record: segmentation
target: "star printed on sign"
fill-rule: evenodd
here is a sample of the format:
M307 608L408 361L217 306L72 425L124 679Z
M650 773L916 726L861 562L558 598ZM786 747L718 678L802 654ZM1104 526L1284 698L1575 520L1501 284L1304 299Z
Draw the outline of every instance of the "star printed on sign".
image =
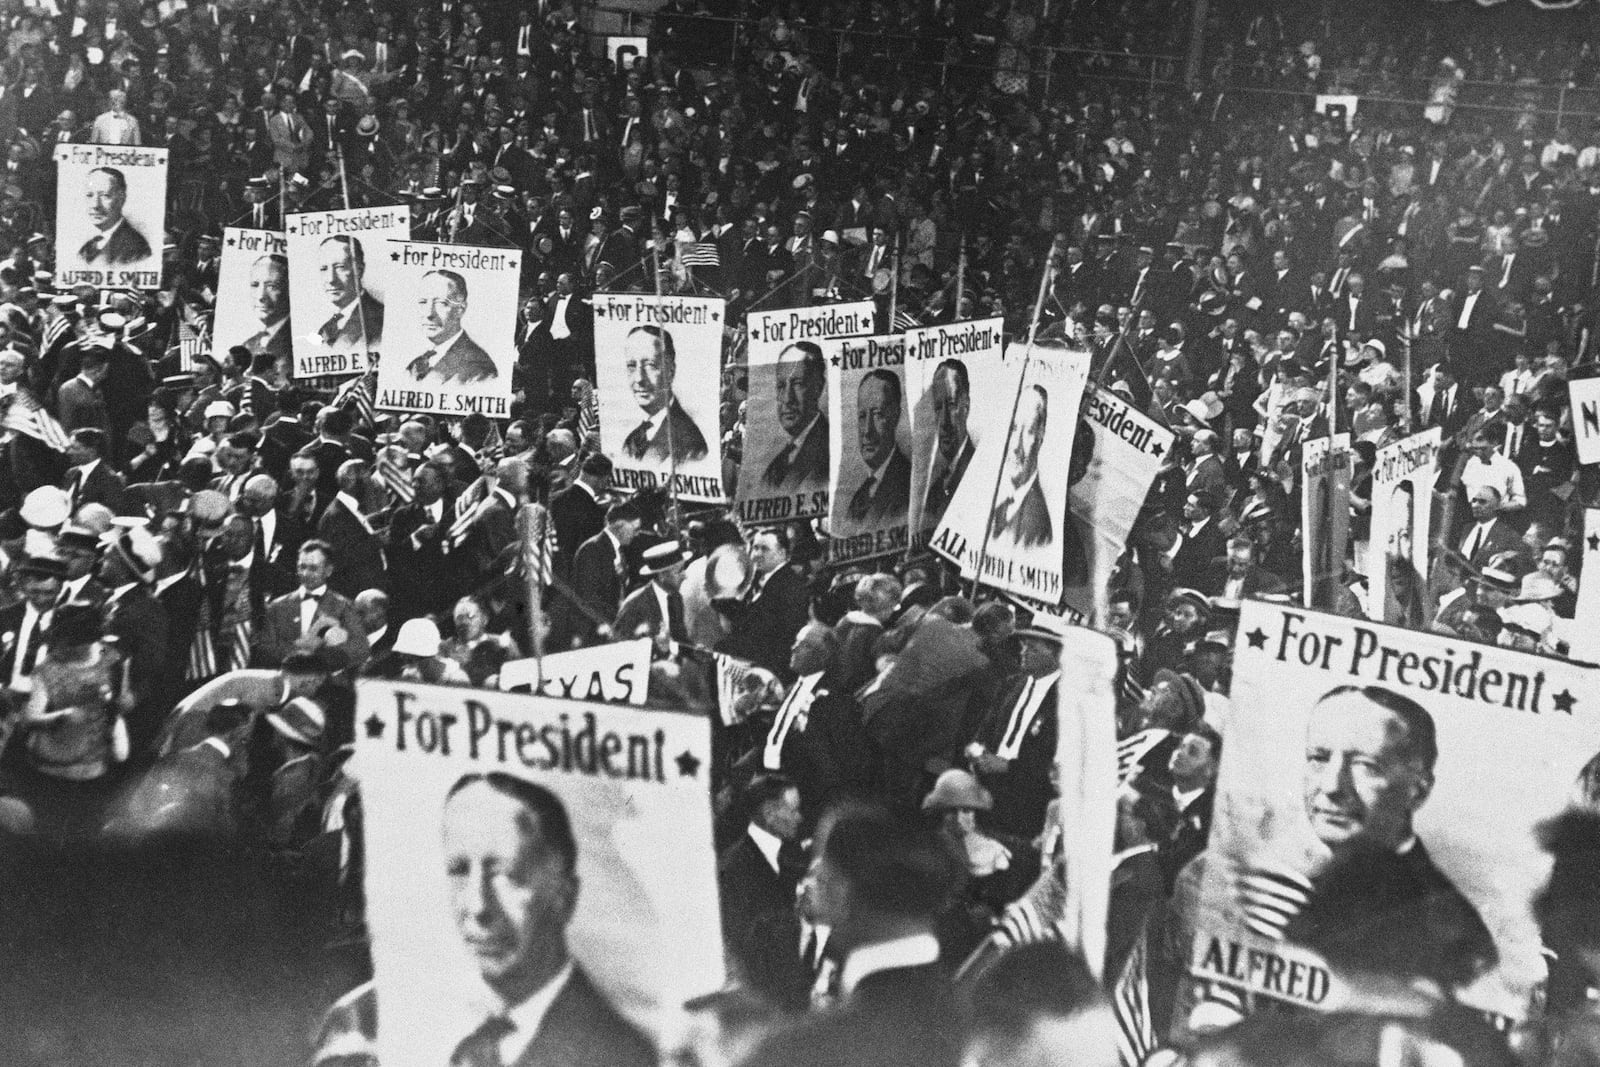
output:
M1565 713L1571 716L1574 705L1577 703L1577 699L1571 694L1570 690L1563 689L1563 691L1554 695L1553 700L1554 705L1557 710Z
M1258 627L1246 635L1249 646L1253 649L1263 649L1268 635Z
M391 260L398 263L401 258L401 253L397 251L391 253Z
M237 238L234 236L230 236L225 240L225 245L231 248L237 246Z
M369 738L381 738L385 728L385 722L375 714L370 716L364 723L366 733Z
M710 320L713 322L720 322L721 312L713 309L710 313Z
M609 306L603 303L595 303L593 306L593 313L596 317L603 318L609 316Z
M1159 457L1163 455L1165 450L1159 443L1152 443L1151 450L1153 454Z
M686 750L675 758L681 777L696 777L701 761L690 752Z
M297 226L292 225L287 228L287 232L291 235L297 235L298 231Z
M1589 547L1591 551L1600 551L1600 534L1590 534L1587 539Z
M841 364L841 360L840 355L836 354L829 358L831 363L834 367L839 367Z

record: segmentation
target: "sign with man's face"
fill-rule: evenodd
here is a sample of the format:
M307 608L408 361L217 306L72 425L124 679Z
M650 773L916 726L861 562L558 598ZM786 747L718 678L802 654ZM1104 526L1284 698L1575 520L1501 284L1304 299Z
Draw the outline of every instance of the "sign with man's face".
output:
M864 336L874 328L874 304L864 302L756 313L748 315L747 369L749 388L744 422L743 455L739 474L737 498L740 521L746 524L783 523L827 514L831 466L831 436L828 393L828 360L823 351L834 338Z
M395 289L395 265L387 242L410 238L409 210L402 206L293 214L287 217L285 227L291 271L292 336L296 378L346 377L366 372L383 351L391 294Z
M1203 871L1189 968L1203 980L1320 1010L1335 1010L1380 975L1432 978L1471 1007L1513 1019L1525 1018L1547 973L1529 901L1548 876L1548 858L1539 848L1534 827L1568 805L1586 765L1600 748L1600 698L1593 698L1596 670L1507 649L1290 607L1245 601L1235 651L1230 715Z
M456 417L478 412L494 419L509 418L515 357L514 333L521 260L520 250L392 241L383 250L393 288L385 327L384 358L379 362L377 407L383 410L427 413L442 417Z
M57 177L56 248L56 284L63 288L85 284L104 289L159 289L161 281L168 157L167 148L70 144L56 144L54 155Z
M252 356L288 357L292 354L293 336L290 315L289 275L286 238L282 233L238 227L226 227L223 233L214 324L211 340L213 358L220 359L232 346L241 345L249 349Z
M602 451L615 462L613 478L619 485L640 489L667 485L670 478L680 499L723 503L719 409L721 358L725 305L720 299L646 295L596 294L593 299L596 350L620 357L597 360L597 383Z
M974 453L978 436L972 415L994 401L987 386L989 373L999 366L1003 353L1003 320L996 318L915 329L906 332L906 382L912 431L912 479L910 525L913 547L921 547L942 516ZM982 399L975 404L975 386Z
M1089 353L1035 347L1025 362L1015 350L992 376L1004 384L1004 401L983 410L983 429L975 455L930 541L932 549L959 565L964 576L978 575L980 582L1053 607L1062 603L1067 576L1087 570L1089 545L1067 518L1065 507L1088 368Z
M911 442L903 375L906 343L903 335L834 340L825 346L829 377L830 451L835 458L830 486L829 559L833 563L905 551L909 542L907 524L912 483Z
M1368 553L1363 563L1368 581L1370 617L1401 625L1418 625L1432 614L1427 599L1433 482L1443 433L1436 426L1378 450L1373 470Z
M364 817L366 893L379 1019L378 1052L384 1064L447 1063L488 1013L532 1001L570 961L573 969L560 996L575 998L607 1039L623 1047L654 1039L683 1000L718 989L724 980L707 775L711 754L705 718L554 698L387 683L363 684L358 694L358 742L351 769L360 784Z

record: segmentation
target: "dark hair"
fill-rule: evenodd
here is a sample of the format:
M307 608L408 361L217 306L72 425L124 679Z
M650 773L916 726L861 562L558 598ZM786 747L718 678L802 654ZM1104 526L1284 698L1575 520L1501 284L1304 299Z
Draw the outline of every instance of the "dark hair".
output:
M1035 1022L1044 1018L1069 1018L1104 1003L1104 996L1083 958L1060 941L1046 941L1012 947L982 976L972 994L972 1027L980 1031L1020 1040L1026 1036Z
M464 305L469 299L467 283L462 275L453 271L441 269L428 271L423 278L433 275L442 276L459 294L458 298Z
M352 418L348 411L342 407L325 408L322 414L324 432L331 435L340 436L349 433L352 428L353 422Z
M313 550L321 552L331 562L333 555L332 547L328 542L319 538L311 538L301 543L299 553Z
M780 799L791 789L796 788L794 781L782 774L758 774L747 783L741 795L744 811L747 818L754 819L766 804Z
M960 396L965 397L970 395L970 382L968 369L962 361L954 359L946 359L937 366L935 372L935 381L939 375L947 371L955 376L957 380L957 391Z
M96 347L85 350L80 357L80 370L86 370L106 366L109 362L109 354L107 350Z
M1370 701L1399 718L1405 728L1404 744L1407 751L1418 759L1426 770L1432 771L1438 755L1436 728L1431 715L1418 703L1410 698L1379 686L1341 685L1327 692L1318 702L1320 704L1339 696L1356 694Z
M88 173L104 173L110 177L120 193L125 196L128 188L125 176L122 171L116 168L103 166L94 168Z
M940 912L964 881L965 867L942 838L926 827L893 816L884 808L866 806L849 811L834 822L823 845L823 855L846 878L852 899L872 910L889 914L931 919Z
M758 528L752 535L752 539L763 534L772 534L785 553L792 553L793 543L793 538L787 526L781 524Z
M1207 723L1202 721L1196 723L1184 733L1200 737L1209 744L1213 758L1220 762L1223 746L1223 738L1217 730Z
M260 438L256 432L247 430L230 433L226 439L227 443L232 447L248 451L253 451L258 447Z
M105 432L98 428L90 427L78 428L72 432L72 439L79 444L94 451L97 455L101 456L105 455L106 437Z
M516 801L537 817L541 839L560 855L568 871L575 870L577 862L577 845L569 817L561 799L545 787L502 772L474 773L465 775L456 781L445 797L446 804L468 786L481 783L493 790ZM521 829L531 829L523 824Z
M675 345L671 334L662 327L654 324L646 324L634 328L630 331L625 339L625 343L635 335L644 334L655 339L662 357L676 370L676 356Z
M821 349L817 344L807 341L797 341L785 346L780 352L776 366L784 362L782 354L792 349L802 352L802 369L808 375L814 374L821 378L826 376L826 362Z
M630 501L621 501L610 505L605 514L605 520L608 524L627 521L641 521L641 514L639 508Z
M347 235L335 235L324 239L320 244L337 243L345 245L349 253L355 261L359 272L364 273L364 252L361 242L357 238Z
M902 407L902 385L898 375L889 370L881 368L870 371L862 377L858 385L858 393L870 381L882 381L893 396L894 405L897 411Z

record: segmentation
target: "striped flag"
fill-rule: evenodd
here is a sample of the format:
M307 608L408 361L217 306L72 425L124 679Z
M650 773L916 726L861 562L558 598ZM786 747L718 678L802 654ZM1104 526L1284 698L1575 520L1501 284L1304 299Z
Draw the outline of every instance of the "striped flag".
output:
M374 466L374 473L397 503L408 504L414 499L415 493L410 472L393 458L387 451L378 456Z
M41 352L48 351L60 337L71 329L72 323L65 315L60 315L48 324L43 335L40 348Z
M896 332L919 328L923 325L920 319L903 309L898 309L895 315L891 327L892 332Z
M196 367L198 359L206 351L209 336L202 323L199 329L187 316L179 320L178 329L178 345L180 356L180 370L191 371Z
M718 710L724 725L733 726L743 718L736 705L746 679L751 675L754 665L749 661L719 653L713 653L717 679Z
M1111 991L1112 1011L1118 1026L1119 1057L1123 1067L1137 1067L1156 1047L1149 1000L1148 950L1147 931L1142 930Z
M1117 743L1117 781L1124 784L1139 768L1144 758L1159 744L1170 736L1170 732L1162 729L1150 728L1139 732Z
M377 373L375 369L347 381L338 389L331 403L334 408L341 408L354 403L360 418L369 423L376 422L374 395Z
M681 265L685 267L721 267L719 248L714 241L700 241L691 245L682 251L680 255Z
M62 426L26 388L18 387L5 406L4 416L0 416L0 427L31 437L59 452L66 452L70 439Z
M488 508L494 499L493 494L486 494L473 505L465 509L458 509L458 514L447 532L447 541L451 548L458 548L465 539L474 524Z
M546 506L535 502L527 505L524 510L527 523L527 534L524 544L524 563L542 587L548 587L553 579L553 563L557 550L555 525Z

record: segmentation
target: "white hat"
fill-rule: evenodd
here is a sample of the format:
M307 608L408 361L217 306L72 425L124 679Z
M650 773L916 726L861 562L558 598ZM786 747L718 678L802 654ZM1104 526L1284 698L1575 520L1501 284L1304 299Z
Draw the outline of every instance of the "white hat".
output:
M223 400L216 400L209 403L204 410L203 416L205 420L217 417L232 418L236 415L235 409L230 402Z
M821 240L829 243L838 244L840 239L837 231L833 229L825 229L821 236Z
M399 631L392 650L399 654L427 657L432 657L438 654L441 641L439 630L434 622L427 618L413 618L403 623Z
M29 526L41 529L54 529L66 522L70 513L69 500L65 491L56 486L42 486L33 490L26 496L20 509L20 516Z

